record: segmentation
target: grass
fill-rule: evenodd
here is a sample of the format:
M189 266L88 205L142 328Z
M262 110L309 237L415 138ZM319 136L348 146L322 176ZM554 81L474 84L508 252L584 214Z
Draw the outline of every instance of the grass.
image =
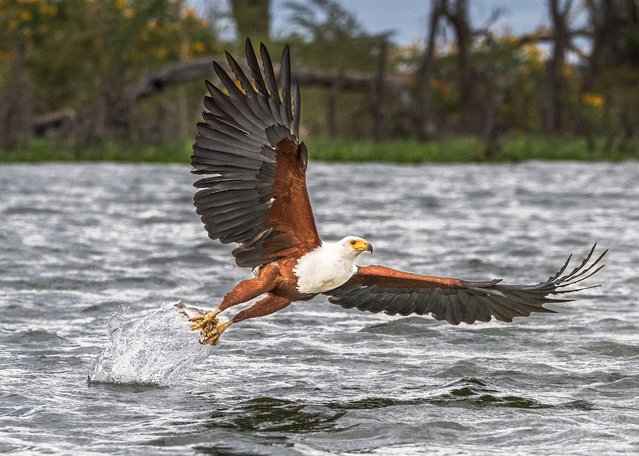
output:
M603 140L598 142L594 150L588 151L585 141L578 139L553 139L530 136L503 139L501 151L489 159L484 155L485 146L482 141L471 138L450 138L421 144L414 140L395 140L376 143L369 141L350 141L338 139L312 139L307 142L312 160L325 161L416 163L462 163L483 161L506 162L533 160L618 161L629 159L639 159L639 141L630 142L623 151L618 148L607 151ZM90 161L189 163L192 140L156 146L140 146L117 142L108 142L100 146L76 150L45 140L35 140L28 147L9 150L0 150L0 162Z
M607 152L603 139L597 143L594 150L589 151L584 140L576 139L552 139L528 136L519 138L503 139L501 150L491 158L485 156L485 142L472 138L453 138L424 143L411 140L397 140L377 143L369 142L351 142L340 140L317 140L307 141L312 159L328 161L365 161L407 163L462 163L486 161L491 162L510 162L532 160L618 161L628 159L639 159L639 141L635 141L627 146L626 150L615 149Z
M59 161L104 161L127 162L189 163L191 154L191 141L186 141L154 146L142 146L113 141L100 145L77 150L73 148L63 146L47 140L35 140L27 147L8 150L0 150L0 162L36 162Z
M316 139L308 141L309 153L312 159L325 161L378 162L411 163L422 163L426 162L447 163L476 161L480 159L483 147L481 141L469 138L455 138L441 141L422 143L412 140L397 140L380 142L360 141L354 142L342 140L336 140Z

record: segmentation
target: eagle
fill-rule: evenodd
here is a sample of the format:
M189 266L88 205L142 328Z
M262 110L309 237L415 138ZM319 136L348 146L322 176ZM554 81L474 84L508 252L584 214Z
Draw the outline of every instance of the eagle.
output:
M237 244L232 253L238 266L253 269L254 277L240 282L226 294L217 309L206 311L179 303L178 307L191 320L191 329L202 332L201 344L216 345L224 331L231 326L247 319L269 315L299 301L307 301L321 294L328 296L328 301L345 308L391 315L429 314L434 318L454 325L497 320L511 322L514 317L527 316L534 312L554 312L543 305L570 299L548 297L586 289L570 287L597 273L604 265L600 263L607 250L595 257L595 244L582 262L573 269L568 269L571 256L554 276L534 285L508 285L499 280L473 281L404 272L380 265L358 266L355 262L363 252L373 253L373 245L362 237L348 236L335 242L322 241L317 229L306 185L308 151L300 136L301 105L299 84L291 78L290 51L288 45L283 48L278 78L265 44L259 46L259 60L251 41L247 39L245 48L247 72L229 53L225 52L231 75L217 61L212 64L222 89L206 80L208 94L204 99L203 122L198 123L192 158L192 173L201 177L195 183L194 204L209 237L224 244ZM222 311L262 296L262 298L223 323L217 317Z

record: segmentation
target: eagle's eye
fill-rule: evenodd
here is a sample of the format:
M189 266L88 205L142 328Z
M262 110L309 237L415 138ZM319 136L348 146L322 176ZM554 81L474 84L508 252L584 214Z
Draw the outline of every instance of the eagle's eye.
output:
M354 245L358 242L355 240L351 240L350 243L352 245Z

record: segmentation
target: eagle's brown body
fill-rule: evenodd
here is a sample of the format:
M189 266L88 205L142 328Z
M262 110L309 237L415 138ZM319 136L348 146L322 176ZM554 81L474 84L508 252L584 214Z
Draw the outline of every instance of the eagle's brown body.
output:
M224 330L233 323L273 313L296 301L306 301L321 293L329 295L329 301L344 307L392 315L427 314L453 324L488 321L494 318L508 322L518 316L527 316L534 312L552 312L543 304L561 300L547 296L570 292L569 286L582 281L598 271L603 265L597 266L606 252L593 259L594 247L582 263L567 273L568 261L552 278L534 285L506 285L497 280L479 282L407 273L381 266L356 267L354 262L360 253L373 250L368 241L351 236L334 243L322 242L318 233L306 186L307 148L299 139L300 97L297 82L292 83L289 48L285 47L280 68L279 84L269 55L264 45L260 46L260 63L251 43L246 41L246 63L250 77L228 52L227 59L233 78L217 63L212 64L225 90L220 89L207 81L210 96L205 97L204 122L199 123L192 159L193 173L205 176L194 184L199 190L193 199L210 238L239 245L232 252L238 265L255 269L255 277L241 282L230 291L216 310L193 317L193 328L204 332L203 343L215 344ZM222 325L217 318L219 312L262 295L264 297Z
M313 298L317 294L300 293L297 288L298 279L293 271L297 263L297 259L282 259L262 266L258 269L255 277L241 282L234 287L224 298L218 309L223 311L232 306L249 301L261 295L266 294L264 298L249 308L238 313L232 320L237 322L250 318L267 315L282 309L295 301L305 301Z

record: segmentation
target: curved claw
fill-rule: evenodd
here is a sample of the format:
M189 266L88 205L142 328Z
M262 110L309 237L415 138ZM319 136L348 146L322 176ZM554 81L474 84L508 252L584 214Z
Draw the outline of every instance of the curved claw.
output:
M200 340L200 344L211 345L218 345L221 334L233 323L232 319L222 324L217 316L222 311L218 308L212 311L205 311L201 309L185 306L182 302L176 305L181 312L188 317L191 323L190 330L199 331L205 336Z
M200 340L200 344L209 345L213 346L218 344L221 334L233 323L232 319L222 324L219 324L209 331L202 331L205 337Z
M205 334L214 330L221 323L217 317L217 312L209 311L203 314L193 317L188 320L192 322L190 328L193 330L200 330Z

